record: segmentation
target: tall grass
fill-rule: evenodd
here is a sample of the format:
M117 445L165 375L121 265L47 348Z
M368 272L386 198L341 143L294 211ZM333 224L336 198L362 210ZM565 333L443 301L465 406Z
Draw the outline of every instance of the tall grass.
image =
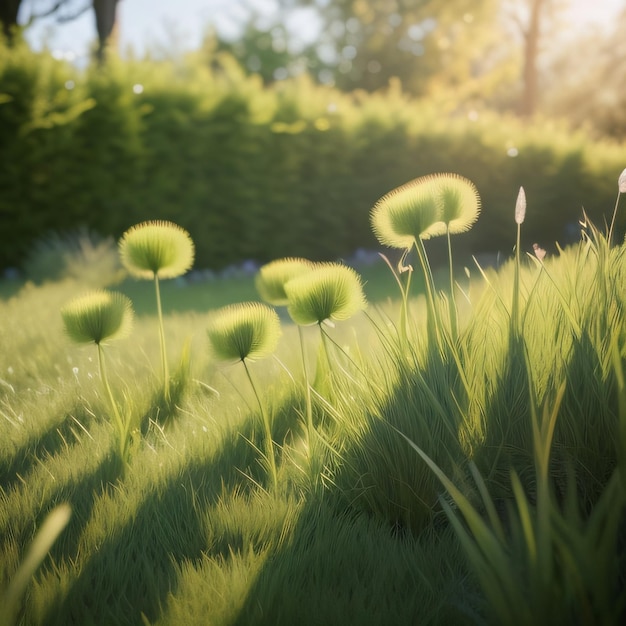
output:
M111 397L129 399L138 417L135 443L123 474L116 467L117 432L109 421L110 397L99 385L97 358L64 342L60 319L51 304L63 305L82 286L70 281L27 287L1 306L0 367L0 590L15 584L32 541L48 514L63 502L72 507L72 517L15 607L18 624L180 624L398 624L543 623L620 623L624 615L624 551L626 394L624 380L626 353L626 247L611 245L609 237L584 221L581 243L541 259L521 251L498 270L479 267L466 289L467 305L456 310L448 268L441 286L423 258L429 293L401 293L399 302L371 303L366 312L358 276L341 324L321 325L344 305L326 296L343 291L310 282L307 272L284 284L296 321L317 323L323 333L307 333L286 322L275 355L255 362L256 339L251 327L226 311L226 325L218 334L218 355L243 361L245 367L216 367L205 331L211 320L201 313L166 315L169 343L180 346L188 336L193 350L188 381L175 396L178 419L165 425L156 418L159 394L152 365L164 351L152 340L161 324L158 315L143 315L130 340L108 348ZM311 467L320 478L311 489ZM311 358L317 345L325 359Z

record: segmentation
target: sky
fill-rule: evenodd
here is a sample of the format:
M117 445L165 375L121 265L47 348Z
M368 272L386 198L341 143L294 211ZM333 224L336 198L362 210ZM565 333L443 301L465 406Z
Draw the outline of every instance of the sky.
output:
M276 6L273 0L120 0L118 11L119 45L122 53L132 48L137 56L142 56L146 50L180 52L199 47L208 28L213 25L226 36L234 36L237 32L237 26L245 18L246 10L241 6L246 4L257 10L262 15L271 15ZM59 25L51 18L38 20L27 30L26 37L32 47L39 49L45 45L59 56L64 56L70 60L88 56L90 45L95 38L93 11L87 11L79 19ZM626 0L564 0L569 6L568 16L572 30L598 26L607 26L622 7L626 6ZM292 25L292 31L305 41L311 41L315 38L318 26L312 15L304 13ZM23 0L20 18L22 22L27 19L32 6L43 6L47 3L40 0Z
M247 14L246 4L263 15L271 16L276 9L275 0L158 0L119 0L118 11L119 46L122 53L132 47L136 55L141 56L147 50L157 50L165 47L174 48L178 51L198 48L211 24L227 37L234 37ZM59 25L53 17L37 20L26 32L26 38L32 47L39 49L46 45L51 50L79 57L88 55L89 47L96 37L93 12L89 10L76 20ZM292 25L304 40L312 40L316 32L310 28L312 16L305 14ZM41 0L23 0L19 19L22 24L27 20L33 6L45 6L46 2Z

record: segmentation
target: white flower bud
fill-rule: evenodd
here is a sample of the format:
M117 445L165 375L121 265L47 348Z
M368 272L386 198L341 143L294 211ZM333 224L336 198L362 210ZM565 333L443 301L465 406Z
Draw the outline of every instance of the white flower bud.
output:
M515 221L519 226L524 222L526 210L526 198L524 188L520 187L516 202L515 211Z

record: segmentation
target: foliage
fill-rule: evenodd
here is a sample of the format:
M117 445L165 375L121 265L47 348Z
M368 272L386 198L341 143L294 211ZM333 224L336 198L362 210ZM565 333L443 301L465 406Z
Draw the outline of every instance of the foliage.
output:
M626 131L626 118L624 114L626 98L626 59L622 34L626 21L626 12L623 7L606 30L590 29L574 38L552 55L542 83L542 108L545 115L566 117L574 128L584 128L594 137L609 137L621 143Z
M23 562L20 566L6 592L2 597L2 608L0 608L0 617L3 625L11 626L14 622L21 598L32 576L47 555L52 545L67 524L71 515L71 508L66 504L61 504L51 511L39 530L33 541Z
M626 158L623 147L590 141L547 124L528 126L486 113L462 115L454 102L411 101L395 83L382 93L348 95L328 87L316 86L305 76L263 87L258 77L246 75L231 57L205 49L178 62L122 61L112 56L105 68L80 71L52 58L48 52L34 53L21 44L0 52L0 161L1 267L22 266L34 243L52 231L65 234L81 227L116 239L132 225L149 219L174 221L188 231L196 243L196 266L218 269L249 258L263 263L284 256L302 256L315 260L332 260L377 245L366 220L370 208L385 192L419 176L451 170L473 181L482 197L483 219L456 244L457 259L467 259L467 251L509 253L516 240L509 228L508 209L522 181L536 209L525 224L523 250L538 242L551 253L554 240L564 244L576 238L581 203L598 224L614 193L605 173L621 171ZM620 215L615 231L622 234L625 222Z
M624 613L624 556L617 532L624 515L624 406L626 246L612 247L607 237L586 221L582 242L555 255L508 263L499 271L481 268L465 287L467 307L460 308L456 341L430 342L422 298L411 298L409 344L400 343L394 321L399 306L383 304L320 336L336 349L327 352L334 375L310 386L316 437L303 442L300 425L305 410L295 328L286 326L274 360L248 364L254 341L236 355L245 367L218 370L201 349L190 363L195 386L184 386L177 399L179 419L166 425L155 423L154 377L150 364L155 318L143 317L131 341L109 354L115 374L105 395L94 382L94 360L78 351L59 361L61 328L50 315L50 304L65 300L80 283L31 285L0 306L2 351L0 355L0 477L0 587L8 587L41 520L62 501L72 506L72 517L29 587L20 618L26 623L315 623L348 624L466 623L515 619L537 622L547 607L556 621L580 614L618 625ZM141 431L121 473L115 461L118 434L103 417L114 391L127 397L133 415L145 415L150 424L133 423ZM168 318L172 340L206 341L206 315L191 313ZM250 335L245 317L260 309L227 309L220 335ZM446 331L446 296L437 290L430 305L439 331ZM512 332L512 273L517 272L518 327ZM264 447L273 489L263 487L267 472L257 452ZM314 268L284 285L288 298L292 285L320 271ZM312 490L307 463L319 468L320 480ZM260 429L251 394L256 398L263 421ZM529 197L527 221L535 209ZM510 206L509 229L516 223Z
M361 89L372 91L386 87L391 79L400 79L406 90L415 95L424 95L434 81L457 83L470 76L483 49L485 33L493 23L498 5L490 0L473 1L459 0L440 2L417 0L377 0L369 3L358 0L335 0L331 3L314 0L279 0L283 7L302 6L312 8L322 22L319 41L315 51L326 63L325 71L339 88L346 90Z

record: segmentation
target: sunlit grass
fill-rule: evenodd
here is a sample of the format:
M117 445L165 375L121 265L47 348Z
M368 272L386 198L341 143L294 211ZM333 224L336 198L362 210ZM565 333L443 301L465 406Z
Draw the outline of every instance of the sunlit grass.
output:
M116 463L116 433L109 420L110 399L100 385L97 356L67 341L59 310L84 288L73 281L26 287L0 305L0 493L0 590L6 590L18 574L32 540L51 510L67 501L73 516L26 590L20 618L23 623L236 624L460 624L532 619L549 605L554 623L576 614L617 624L623 610L624 557L616 538L624 508L623 480L618 466L626 458L623 365L626 355L626 248L609 246L605 236L587 223L581 243L541 260L521 253L498 269L473 268L453 343L428 341L427 307L445 336L453 324L446 301L435 292L428 306L423 294L407 299L407 345L398 342L397 318L403 302L389 300L395 285L384 263L371 269L363 287L370 301L367 311L316 332L299 332L281 310L283 333L274 356L247 362L254 342L232 356L247 366L217 366L207 343L208 308L176 310L176 298L165 311L167 349L179 351L188 342L188 381L176 396L176 419L163 423L154 363L159 361L158 316L140 301L133 337L107 347L111 393L133 412L136 441L123 474ZM226 287L223 297L249 301L254 295L253 278ZM326 340L332 377L315 377L321 362L312 357ZM168 285L169 294L213 287ZM222 329L221 338L237 335L237 328ZM266 488L270 452L272 489ZM319 479L311 489L311 466ZM369 298L368 286L383 295Z

